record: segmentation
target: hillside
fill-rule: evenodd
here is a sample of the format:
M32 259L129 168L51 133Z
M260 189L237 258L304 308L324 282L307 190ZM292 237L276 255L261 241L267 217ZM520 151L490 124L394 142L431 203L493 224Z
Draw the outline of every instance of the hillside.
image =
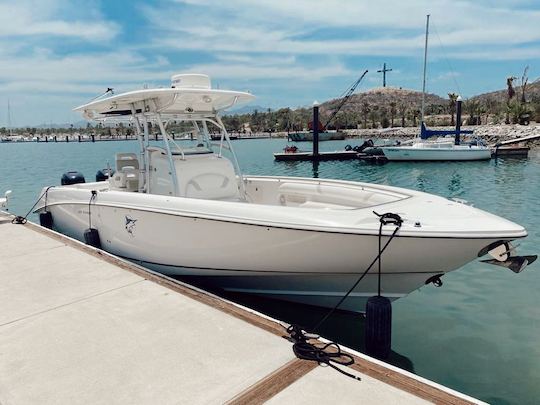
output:
M481 94L470 98L474 100L484 103L488 101L499 103L506 102L507 98L507 89L499 90ZM526 100L529 101L540 100L540 80L535 82L527 85L526 88ZM520 100L522 89L521 91L521 86L515 86L514 88L516 92L516 97Z
M366 102L370 109L377 108L390 108L394 102L396 109L404 108L411 109L415 108L420 109L422 97L422 92L408 89L388 87L380 87L352 95L348 102L343 106L342 111L349 112L361 112ZM447 106L449 101L435 94L426 94L426 107L429 111L429 106ZM321 109L327 111L333 111L339 103L340 99L334 99L322 104Z

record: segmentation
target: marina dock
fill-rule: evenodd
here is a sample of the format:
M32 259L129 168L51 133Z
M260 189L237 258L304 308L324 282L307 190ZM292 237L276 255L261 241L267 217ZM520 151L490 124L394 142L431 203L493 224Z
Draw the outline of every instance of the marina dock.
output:
M279 322L195 288L178 282L34 224L13 225L9 216L0 214L0 305L0 404L14 404L221 403L337 403L461 404L482 402L348 349L356 361L347 370L362 379L358 381L316 363L296 358Z

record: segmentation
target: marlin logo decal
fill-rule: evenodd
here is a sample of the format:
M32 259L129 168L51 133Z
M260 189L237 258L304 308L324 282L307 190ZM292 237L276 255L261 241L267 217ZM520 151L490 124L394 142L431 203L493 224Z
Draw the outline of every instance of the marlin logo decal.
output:
M128 233L132 236L134 236L133 233L137 220L138 219L134 219L129 216L125 216L125 228Z

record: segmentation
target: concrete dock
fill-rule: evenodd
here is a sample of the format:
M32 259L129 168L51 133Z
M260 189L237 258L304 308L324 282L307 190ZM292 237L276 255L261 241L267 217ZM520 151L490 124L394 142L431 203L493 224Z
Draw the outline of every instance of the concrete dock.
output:
M13 225L9 217L0 215L0 378L0 405L36 404L82 404L275 403L313 404L323 403L418 404L429 403L450 404L481 403L476 400L348 349L355 356L355 363L346 370L361 377L361 382L351 379L331 369L294 357L289 340L284 339L284 328L276 321L192 287L177 282L33 224Z

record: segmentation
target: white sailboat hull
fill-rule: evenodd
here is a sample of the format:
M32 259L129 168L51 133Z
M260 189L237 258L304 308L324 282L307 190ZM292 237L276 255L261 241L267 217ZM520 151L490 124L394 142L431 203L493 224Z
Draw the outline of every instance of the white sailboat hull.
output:
M463 145L444 147L418 147L414 145L410 147L405 146L401 147L386 147L382 148L386 158L391 161L464 161L487 160L491 159L491 151L489 148Z
M203 205L209 201L121 192L99 192L95 203L91 207L92 227L98 229L103 249L165 274L192 277L219 288L326 307L331 307L340 299L378 255L378 220L372 212L374 206L366 210L356 210L346 213L352 222L364 216L373 222L374 227L369 228L295 225L283 220L285 212L296 210L299 217L306 215L305 209L278 206L267 212L255 204L217 202L230 216L211 217L201 206L198 213L193 211L194 202ZM427 232L409 232L415 228L412 224L403 227L384 253L382 263L382 293L392 299L402 297L422 286L432 276L454 270L474 259L482 248L498 239L511 239L527 235L517 224L508 232L460 235L448 233L434 236ZM49 190L46 209L52 213L55 230L84 241L83 233L89 226L88 202L91 189L60 187ZM343 309L362 312L368 297L377 294L377 265L374 266L343 305ZM245 211L249 207L260 211L258 224L247 216L242 219L236 217L237 209ZM329 210L311 209L307 214L324 217ZM282 222L263 219L273 211L276 218L281 217ZM382 239L384 244L393 229L390 225ZM466 211L471 210L491 216L468 206L461 206ZM431 196L451 204L456 204L442 198ZM410 207L419 205L410 200ZM502 225L511 223L501 219ZM390 203L386 209L393 210Z

